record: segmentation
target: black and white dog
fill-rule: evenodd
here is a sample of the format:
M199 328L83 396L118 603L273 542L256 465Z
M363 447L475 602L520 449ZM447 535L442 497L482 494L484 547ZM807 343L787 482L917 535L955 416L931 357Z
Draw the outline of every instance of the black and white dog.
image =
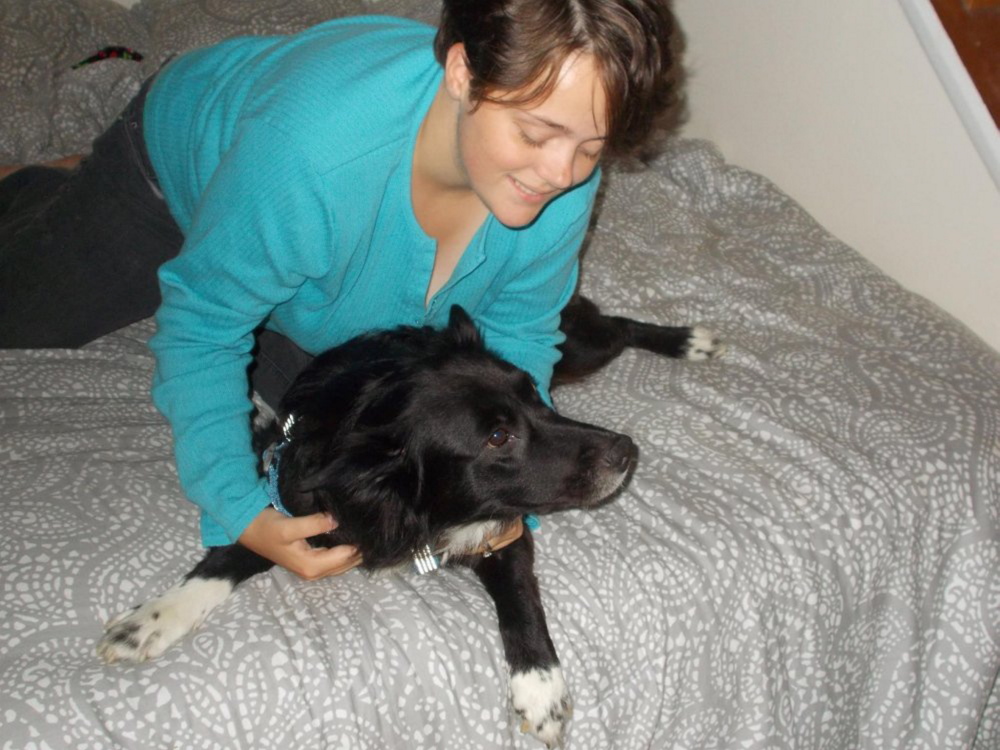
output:
M528 528L510 545L482 554L482 543L519 523L522 515L598 506L612 499L625 484L637 460L637 450L630 437L561 417L541 401L529 375L487 351L467 313L455 306L446 329L405 327L358 337L317 357L300 375L283 400L279 418L286 428L276 480L281 502L294 515L329 512L340 522L336 530L309 540L315 547L350 543L359 547L365 569L374 570L437 557L471 566L495 601L510 677L511 701L526 730L550 746L560 743L571 704L557 655L550 639L533 566L533 539ZM238 544L211 549L184 580L159 597L111 621L97 649L106 662L153 659L193 629L244 580L271 567L272 563ZM628 346L640 346L674 358L707 359L722 353L718 341L705 329L659 327L601 315L593 303L577 297L563 313L563 329L568 335L553 383L582 377L606 364Z

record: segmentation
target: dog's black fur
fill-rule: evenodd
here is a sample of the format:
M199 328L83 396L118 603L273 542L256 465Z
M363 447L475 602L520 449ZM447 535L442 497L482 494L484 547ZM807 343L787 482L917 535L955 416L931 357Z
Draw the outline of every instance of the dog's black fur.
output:
M595 507L612 499L626 482L638 456L629 437L562 417L543 403L529 375L487 351L467 314L456 306L445 330L408 327L361 336L318 356L297 379L282 402L277 421L296 418L280 459L279 488L283 503L295 516L328 511L339 521L336 531L310 539L313 546L356 545L370 571L412 561L414 552L428 545L473 568L496 603L503 645L510 669L512 701L527 730L551 745L560 741L569 701L533 571L533 537L528 529L512 544L485 557L471 554L484 537L526 514L544 514L567 509ZM193 627L238 584L273 564L237 544L211 549L177 588L111 624L98 650L106 660L151 658ZM577 296L564 311L562 327L567 336L552 383L583 378L617 356L627 346L640 346L670 357L707 358L717 353L717 341L694 329L660 327L602 315L592 302ZM207 582L217 586L216 601L195 605L184 597ZM176 627L161 623L173 611Z

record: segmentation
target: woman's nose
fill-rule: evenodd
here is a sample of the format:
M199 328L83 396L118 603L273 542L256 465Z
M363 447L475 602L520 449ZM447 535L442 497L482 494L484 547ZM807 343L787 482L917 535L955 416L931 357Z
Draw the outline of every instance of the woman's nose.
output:
M553 149L550 153L545 154L537 169L539 176L554 188L564 190L574 185L574 168L575 150L565 149Z

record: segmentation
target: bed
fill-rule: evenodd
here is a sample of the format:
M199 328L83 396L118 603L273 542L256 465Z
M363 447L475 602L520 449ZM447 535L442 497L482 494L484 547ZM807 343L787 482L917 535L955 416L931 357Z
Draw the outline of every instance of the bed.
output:
M1000 737L1000 357L959 323L888 278L825 230L767 179L732 165L708 142L675 139L646 172L610 171L583 261L582 288L608 311L663 323L705 323L723 334L730 349L718 362L684 364L630 351L596 378L555 392L561 413L631 434L642 451L638 470L623 497L603 509L545 517L537 534L537 568L551 629L575 703L568 748L999 748ZM534 748L507 708L505 667L492 602L470 572L349 574L309 583L278 569L248 582L190 638L151 664L106 666L93 651L105 620L173 584L201 555L196 511L178 488L168 427L149 402L151 321L143 321L78 350L0 351L0 748ZM128 11L105 0L17 0L0 11L0 164L80 151L167 55L234 34L293 30L334 15L380 11L433 20L433 2L145 0ZM145 58L108 60L73 70L69 66L109 44L129 46Z

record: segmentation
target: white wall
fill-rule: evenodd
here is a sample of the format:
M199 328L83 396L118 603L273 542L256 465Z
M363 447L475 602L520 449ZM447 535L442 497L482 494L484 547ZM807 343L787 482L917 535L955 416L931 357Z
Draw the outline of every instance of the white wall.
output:
M931 299L1000 351L1000 193L899 4L888 0L675 0L675 8L688 37L691 118L683 134L715 140L729 161L766 175L804 206L823 225L907 287ZM994 129L986 128L987 137L1000 138Z

